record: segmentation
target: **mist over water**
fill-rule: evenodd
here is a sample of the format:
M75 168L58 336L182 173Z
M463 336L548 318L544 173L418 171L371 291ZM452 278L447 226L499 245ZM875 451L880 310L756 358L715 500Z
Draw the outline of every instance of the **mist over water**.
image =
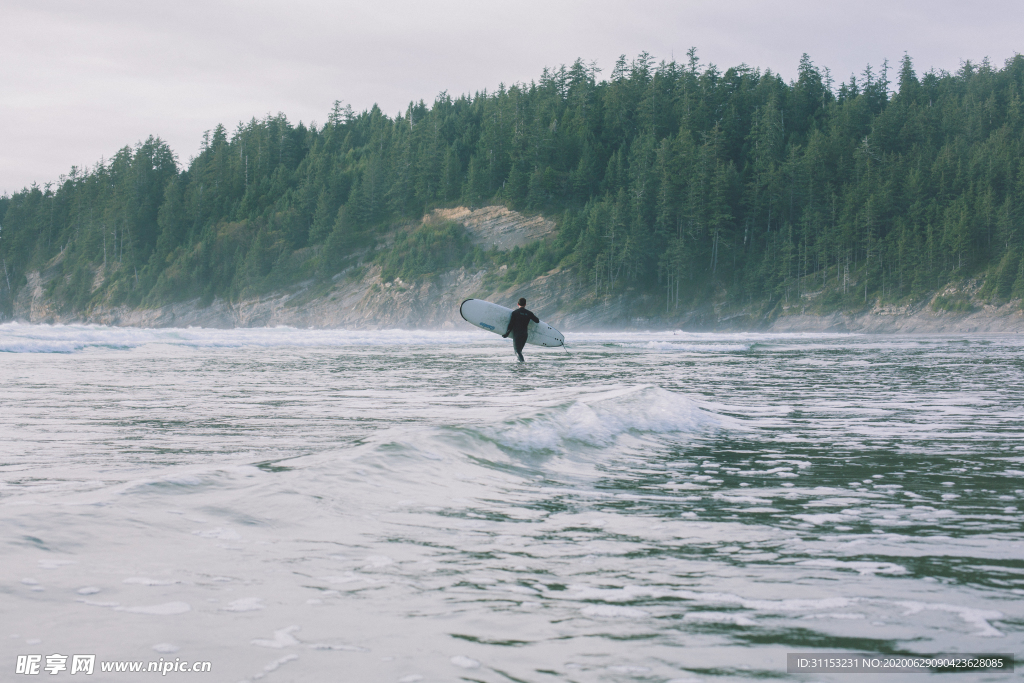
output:
M527 346L527 364L515 364L510 342L474 330L410 331L142 329L0 324L0 667L12 670L17 654L95 653L98 660L210 660L213 674L168 674L167 678L227 681L722 681L785 677L786 652L1024 653L1024 340L1017 338L658 333L567 334L568 351ZM1010 680L994 673L946 675L942 680ZM871 676L819 674L791 680L871 680ZM131 675L95 673L89 680L127 681Z

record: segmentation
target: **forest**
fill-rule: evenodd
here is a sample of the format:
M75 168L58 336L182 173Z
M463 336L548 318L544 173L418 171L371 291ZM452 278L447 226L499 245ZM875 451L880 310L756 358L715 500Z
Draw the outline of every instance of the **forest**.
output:
M648 54L619 59L606 78L592 62L543 70L538 80L457 97L442 92L429 105L421 99L391 118L376 106L359 114L338 101L323 124L291 124L283 113L207 132L198 155L184 165L158 136L125 148L89 169L74 168L56 181L0 197L0 317L12 316L14 297L32 270L51 272L45 294L67 312L86 312L99 305L156 306L179 300L253 297L309 280L325 282L350 265L379 264L384 277L414 281L459 267L487 269L504 262L510 285L561 267L572 272L586 298L642 294L651 314L672 316L710 301L763 311L801 300L819 312L925 300L952 282L982 281L978 295L996 304L1024 297L1024 57L1017 55L1001 67L965 62L955 71L916 72L910 56L838 82L804 54L795 81L743 65L724 70L701 63L693 49L686 62L657 62ZM460 225L420 221L433 208L493 204L549 217L559 226L555 238L499 256L474 247ZM933 305L960 311L969 301L941 296Z

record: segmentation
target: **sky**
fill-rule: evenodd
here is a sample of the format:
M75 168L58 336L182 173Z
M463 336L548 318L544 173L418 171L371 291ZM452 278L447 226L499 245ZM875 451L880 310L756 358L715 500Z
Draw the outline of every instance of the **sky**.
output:
M123 147L156 135L168 143L184 167L199 150L203 133L222 123L232 132L239 122L283 112L292 123L324 122L336 99L361 112L376 103L390 116L402 112L411 100L431 103L442 90L456 96L538 79L543 68L594 60L607 77L620 54L630 59L645 50L658 61L685 61L688 48L695 47L702 63L725 68L743 63L793 79L803 52L838 81L888 60L892 66L909 53L917 70L957 70L966 59L976 63L987 57L997 67L1024 49L1024 3L1017 0L862 0L858 2L823 0L513 0L374 0L201 0L0 0L4 29L0 38L0 195L14 193L34 183L55 182L74 165L88 170Z

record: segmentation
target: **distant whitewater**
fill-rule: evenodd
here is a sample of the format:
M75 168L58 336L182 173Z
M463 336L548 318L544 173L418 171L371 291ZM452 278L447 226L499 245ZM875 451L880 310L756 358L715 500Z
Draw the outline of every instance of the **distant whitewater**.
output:
M473 344L490 342L501 344L494 336L466 325L464 330L417 330L303 329L287 326L225 329L192 327L182 328L145 328L74 324L33 324L10 322L0 324L0 353L72 353L88 349L129 349L156 344L202 348L279 347L318 347ZM661 332L617 332L572 334L566 344L604 342L628 348L699 353L744 351L757 341L835 337L831 335L811 333L757 334L693 333L678 331Z

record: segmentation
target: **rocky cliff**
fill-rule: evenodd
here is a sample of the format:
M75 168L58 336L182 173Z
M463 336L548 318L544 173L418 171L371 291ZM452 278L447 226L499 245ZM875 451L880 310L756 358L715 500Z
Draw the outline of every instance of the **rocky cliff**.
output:
M29 274L15 301L15 320L40 323L86 323L147 327L248 327L285 325L303 328L450 328L463 325L458 306L465 298L484 298L510 307L522 295L539 316L564 331L617 328L654 329L851 332L882 333L1024 333L1024 314L1019 301L996 307L977 299L978 282L972 282L937 293L931 300L901 307L877 306L855 313L808 314L806 301L778 307L767 315L756 310L725 309L711 303L698 309L665 314L653 296L627 293L601 296L593 292L571 269L556 269L513 288L490 286L487 271L458 269L421 282L383 281L379 266L353 266L326 282L307 281L267 296L236 301L217 299L207 306L197 299L153 308L98 306L84 313L62 313L46 295L46 285L58 270L51 263L49 268ZM484 248L502 251L552 237L557 226L540 216L528 217L503 207L459 208L432 211L422 221L454 221L464 226L474 242ZM936 310L932 303L939 297L953 296L968 302L958 311Z

